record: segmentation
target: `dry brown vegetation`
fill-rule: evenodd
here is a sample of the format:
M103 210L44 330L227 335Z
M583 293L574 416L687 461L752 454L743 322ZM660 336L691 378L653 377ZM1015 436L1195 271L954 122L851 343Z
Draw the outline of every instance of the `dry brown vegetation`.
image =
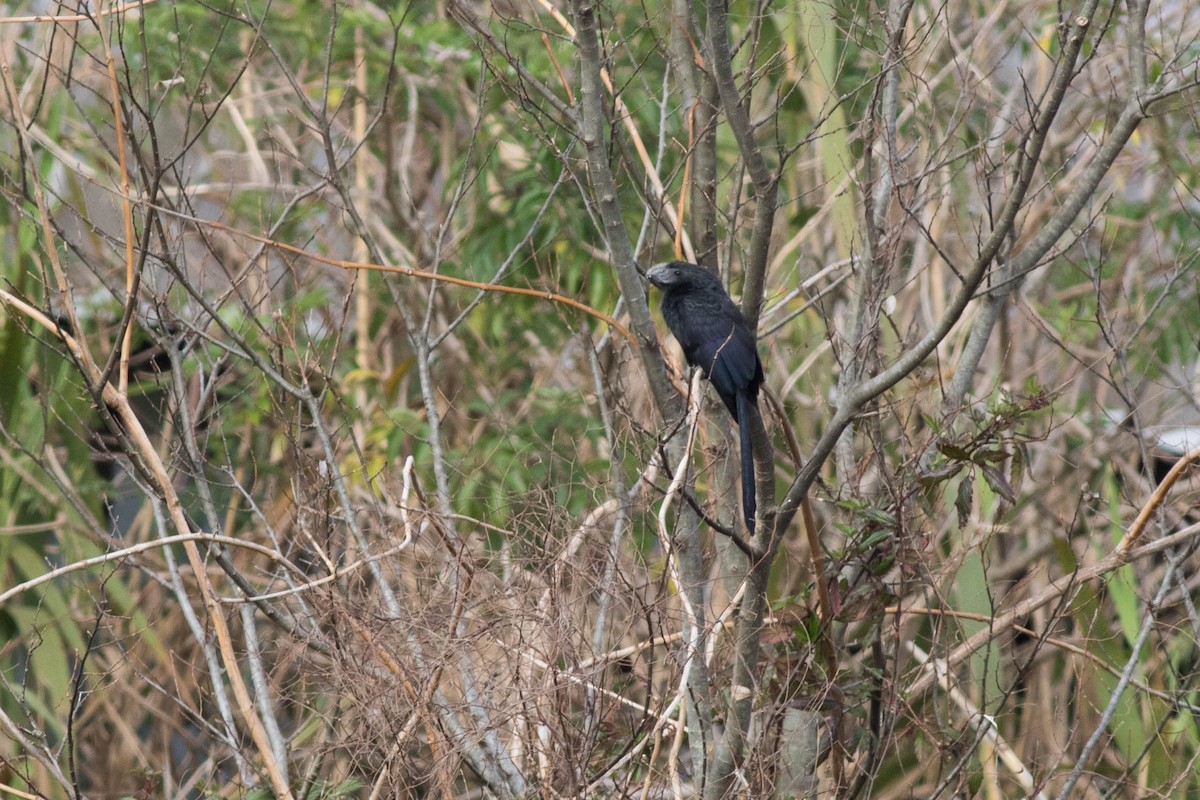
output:
M147 2L4 7L0 30L0 506L0 797L704 797L1198 797L1197 447L1200 443L1199 8L1188 2L755 3L419 2ZM739 531L737 436L704 384L685 373L639 273L673 257L719 269L758 331L769 391L755 447L760 493L757 533Z

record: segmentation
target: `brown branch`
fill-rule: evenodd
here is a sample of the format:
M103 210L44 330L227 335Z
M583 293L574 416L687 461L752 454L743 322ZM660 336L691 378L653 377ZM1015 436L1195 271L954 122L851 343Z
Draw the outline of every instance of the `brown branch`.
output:
M1151 518L1164 501L1168 493L1180 476L1200 460L1200 446L1189 452L1173 465L1139 513L1135 520L1116 547L1115 555L1127 554L1140 538Z
M228 680L238 704L238 708L249 729L275 793L286 800L293 798L281 766L276 761L271 743L248 690L234 648L231 633L198 547L193 539L185 538L182 543L211 626ZM92 387L119 421L146 470L156 492L166 506L172 524L181 535L194 533L185 515L182 502L156 448L129 403L129 398L109 382ZM66 346L73 356L82 362L85 355L80 342L37 309L8 292L0 289L0 301L24 314L51 332ZM90 382L98 380L98 369L93 361L85 365L84 379ZM212 675L212 681L220 681L222 676Z
M991 618L988 625L956 647L944 659L947 669L953 669L1000 633L1014 628L1018 621L1091 580L1104 575L1130 562L1162 552L1200 537L1200 524L1195 524L1136 549L1124 551L1117 549L1096 564L1060 577L1036 594L1011 609ZM927 672L906 689L907 697L914 699L929 689L936 677Z
M1025 626L1014 624L1010 629L1033 639L1053 646L1091 662L1101 669L1118 678L1122 676L1122 671L1108 662L1104 658L1088 649L1066 639L1038 632ZM941 616L991 624L993 619L988 615L951 609L935 608L919 606L889 606L882 609L885 614L901 616L908 615L916 616L921 615ZM1135 678L1130 680L1130 685L1145 693L1196 713L1200 711L1200 707L1186 702L1181 698L1170 693L1153 687Z
M118 392L128 394L128 378L130 354L132 349L132 326L130 317L135 306L139 283L134 246L135 237L132 208L130 201L130 186L126 147L126 134L115 60L106 26L96 24L104 51L114 126L114 147L116 151L120 180L120 190L119 194L125 244L126 308L119 350Z
M12 17L0 17L0 24L52 23L56 24L94 20L98 17L123 14L127 12L153 3L156 0L132 0L134 1L107 10L103 10L88 14L52 15L36 15Z
M513 294L533 297L572 307L606 323L631 344L635 341L630 331L613 317L578 300L550 291L485 283L409 267L360 262L334 258L313 253L296 246L232 227L218 222L205 220L160 206L151 206L163 214L186 220L200 227L206 227L250 240L278 250L291 253L312 261L348 270L369 270L404 275L410 277L472 288L482 291Z

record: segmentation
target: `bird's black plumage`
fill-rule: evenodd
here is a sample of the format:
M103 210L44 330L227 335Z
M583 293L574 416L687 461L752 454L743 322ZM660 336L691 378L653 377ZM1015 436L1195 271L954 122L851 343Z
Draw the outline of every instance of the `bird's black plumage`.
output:
M688 363L701 369L739 426L743 491L743 510L747 528L753 533L756 508L756 493L750 427L751 408L756 407L759 388L765 380L755 337L740 311L727 294L717 276L703 267L679 261L656 265L647 272L647 279L663 293L661 308L666 324L680 344Z

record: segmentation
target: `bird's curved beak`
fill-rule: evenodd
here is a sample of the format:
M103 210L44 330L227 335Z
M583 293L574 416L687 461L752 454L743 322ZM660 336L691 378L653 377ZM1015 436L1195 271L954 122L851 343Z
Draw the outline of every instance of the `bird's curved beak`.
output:
M645 277L649 283L661 290L667 283L665 279L666 264L661 263L653 266L645 273Z

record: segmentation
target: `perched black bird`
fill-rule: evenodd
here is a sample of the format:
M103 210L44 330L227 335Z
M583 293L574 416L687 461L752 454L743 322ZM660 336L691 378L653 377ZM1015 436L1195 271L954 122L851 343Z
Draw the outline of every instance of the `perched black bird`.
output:
M764 381L762 365L758 355L755 335L715 274L697 265L676 261L653 266L646 274L647 280L663 292L661 307L665 322L681 346L688 364L700 367L739 426L744 515L747 529L753 533L756 508L756 490L750 428L751 407L756 406L759 388Z

